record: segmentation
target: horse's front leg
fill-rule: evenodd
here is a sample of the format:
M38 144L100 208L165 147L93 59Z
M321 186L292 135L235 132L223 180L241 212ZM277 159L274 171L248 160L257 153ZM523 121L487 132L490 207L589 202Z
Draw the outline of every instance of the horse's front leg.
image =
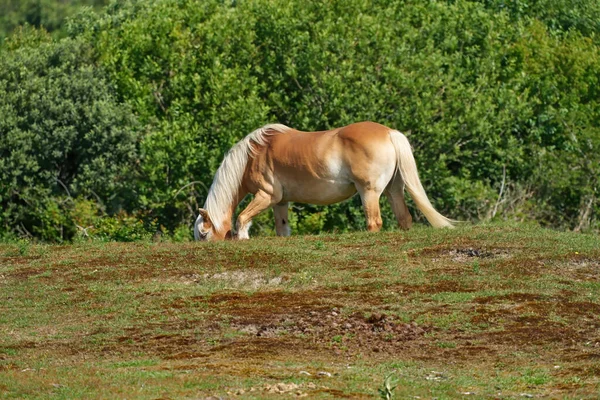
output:
M276 232L278 236L286 236L286 237L291 235L291 229L289 225L288 213L288 209L289 203L281 203L273 206L274 215L275 221Z
M249 239L249 235L248 232L251 225L251 219L275 203L272 196L261 190L259 190L254 196L252 200L244 210L239 215L236 222L237 234L237 239Z

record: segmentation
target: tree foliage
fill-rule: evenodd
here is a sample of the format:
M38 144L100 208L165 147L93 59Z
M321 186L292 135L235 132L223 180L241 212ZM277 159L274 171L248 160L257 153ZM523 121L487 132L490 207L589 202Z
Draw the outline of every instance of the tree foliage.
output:
M56 32L58 36L62 35L66 19L72 15L78 13L81 8L85 6L92 7L98 9L107 4L107 0L0 0L0 9L2 12L0 15L0 40L12 33L19 26L26 25L44 29L49 32Z
M12 36L2 55L2 63L13 70L23 64L38 72L26 84L12 75L0 72L0 95L13 113L24 118L18 130L2 127L1 135L12 131L16 142L25 141L27 131L57 139L51 145L60 146L62 134L41 124L40 119L55 112L15 98L21 89L28 100L42 89L30 88L30 81L44 80L44 90L56 91L56 108L88 110L102 98L103 110L89 115L97 120L96 157L101 153L105 164L82 163L69 180L58 177L70 192L88 196L79 182L94 182L99 199L112 198L108 213L122 209L170 229L191 223L225 151L244 135L269 122L280 122L302 130L326 129L362 120L377 121L409 133L427 192L441 211L456 219L510 218L536 220L545 225L573 229L598 228L600 153L598 78L599 71L597 3L591 0L531 1L421 1L331 0L325 3L275 0L224 1L155 0L113 2L100 13L85 11L69 21L66 39ZM361 229L364 219L356 199L326 208L310 206L295 209L292 220L300 231ZM75 138L90 129L81 118L62 120ZM4 230L15 230L14 212L5 208ZM92 142L77 142L71 153L81 157ZM110 139L124 135L122 153L115 152ZM46 70L52 69L76 78L50 79ZM53 189L45 198L61 197L60 184ZM80 101L75 92L89 88L89 96ZM20 176L27 180L39 173L27 169ZM27 163L39 150L31 150L20 162ZM107 180L103 185L93 177L92 169ZM40 57L51 49L61 56ZM16 203L13 197L7 198L6 208ZM28 182L13 184L22 191ZM391 226L389 208L384 215Z

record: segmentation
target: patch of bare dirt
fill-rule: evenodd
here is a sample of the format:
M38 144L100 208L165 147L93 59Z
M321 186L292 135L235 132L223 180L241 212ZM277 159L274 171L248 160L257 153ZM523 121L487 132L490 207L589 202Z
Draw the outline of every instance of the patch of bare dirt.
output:
M462 292L467 293L479 290L470 283L459 282L448 280L439 280L439 281L426 284L417 285L401 284L396 283L392 284L368 283L360 285L356 285L340 288L340 290L347 294L345 302L350 295L365 304L375 307L385 307L385 299L380 293L384 291L388 293L396 293L404 296L414 294L434 294L448 292ZM340 295L332 292L329 296L338 296Z
M180 300L185 302L194 301L208 304L212 316L204 320L156 324L128 329L113 342L104 345L101 351L111 353L138 351L150 353L170 360L203 359L218 357L234 357L240 360L289 357L303 355L314 359L359 354L363 352L387 354L398 352L424 337L433 328L415 323L406 323L384 312L371 311L347 313L342 312L340 294L328 296L321 292L311 291L296 293L273 291L248 294L233 292ZM178 302L167 306L177 309Z
M405 285L401 288L403 293L423 293L434 294L448 292L473 292L477 290L476 288L470 287L464 283L448 280L443 280L431 284L415 285Z
M14 266L19 265L25 265L37 260L41 259L41 256L7 256L5 257L0 257L0 265Z
M593 346L600 345L600 335L598 334L600 326L600 305L590 302L570 301L572 294L565 291L564 295L547 296L525 293L513 293L502 296L492 296L473 299L475 306L471 322L476 325L487 324L487 330L478 334L478 340L490 346L507 351L511 349L518 351L533 349L539 354L546 354L556 360L568 361L595 354Z
M507 302L521 303L526 302L533 302L543 300L544 296L534 294L526 293L511 293L506 295L492 296L480 297L473 299L473 303L484 304Z
M226 285L230 288L243 288L253 290L261 288L277 287L288 281L290 279L288 275L283 275L272 277L265 275L264 271L248 269L242 270L233 270L212 274L203 274L197 277L205 281L215 281L220 282Z
M323 296L323 293L305 292L298 294L279 292L259 293L251 296L236 294L211 296L208 303L228 315L230 328L247 335L255 347L261 343L268 347L279 341L302 337L302 343L310 343L313 350L337 353L359 353L363 351L390 352L403 346L407 342L421 338L433 328L399 321L395 317L382 312L362 312L344 313L340 307L336 305L336 295Z
M551 345L576 343L582 341L582 335L574 329L563 325L559 323L554 323L541 318L530 317L524 318L515 324L509 325L504 330L497 332L490 332L485 335L487 340L496 344L521 346L525 345L529 346L546 344Z
M375 265L381 265L387 261L387 259L383 257L379 257L371 255L365 255L356 257L350 260L345 260L341 262L336 258L329 258L328 264L332 265L338 270L354 270L358 272L367 267Z
M455 246L441 245L435 246L424 249L419 252L420 256L430 257L434 260L450 260L457 263L463 263L478 259L504 259L511 258L514 249L506 248L497 248L489 249L480 247L474 244L469 245Z
M39 266L33 267L29 266L28 263L23 263L23 265L28 265L19 268L12 271L5 272L3 275L5 279L13 279L19 281L28 279L32 277L37 276L47 271L46 267ZM48 279L48 277L44 277L44 279Z
M561 263L561 269L562 275L568 276L577 281L582 281L586 282L593 281L598 281L600 278L600 260L596 259L592 259L578 257L565 263Z
M20 369L22 368L20 367L14 363L0 363L0 371L21 370Z
M212 346L207 339L221 332L218 323L202 320L192 321L186 320L151 324L133 327L126 329L121 336L117 336L114 340L105 344L97 350L106 354L116 354L132 352L142 352L160 356L166 359L181 359L206 357ZM201 335L197 334L198 329L202 331Z

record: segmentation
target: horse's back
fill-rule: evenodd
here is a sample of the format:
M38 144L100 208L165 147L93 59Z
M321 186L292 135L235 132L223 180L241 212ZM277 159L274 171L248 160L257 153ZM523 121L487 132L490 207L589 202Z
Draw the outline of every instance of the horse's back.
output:
M366 142L378 140L388 140L389 133L392 129L384 125L369 121L354 123L338 129L337 134L340 138L360 142Z
M356 159L366 158L370 161L381 156L381 152L391 148L390 136L389 135L391 129L383 125L376 123L367 121L352 124L339 129L336 136L340 142L340 149L349 157Z
M344 154L355 152L370 157L377 157L382 147L390 147L389 133L391 129L383 125L373 122L365 121L325 131L309 132L300 131L292 129L285 133L273 136L270 145L270 155L275 162L285 166L296 167L304 166L310 170L318 171L321 165L333 162L339 158L348 159Z
M367 146L374 144L380 144L382 141L389 144L389 133L392 129L381 124L368 121L364 121L329 130L309 132L292 129L281 135L274 136L272 140L272 147L277 153L293 155L295 153L299 153L306 154L313 153L317 156L330 152L342 142L350 142L360 146L361 144Z

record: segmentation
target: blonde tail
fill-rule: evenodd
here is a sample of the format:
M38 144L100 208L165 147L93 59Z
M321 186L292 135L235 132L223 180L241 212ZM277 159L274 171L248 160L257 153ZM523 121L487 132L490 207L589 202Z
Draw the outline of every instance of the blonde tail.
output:
M434 209L428 198L419 178L416 163L408 140L405 135L397 131L390 131L390 137L396 152L397 160L397 167L407 190L418 208L425 216L432 226L438 228L444 227L453 228L451 220L442 215Z

